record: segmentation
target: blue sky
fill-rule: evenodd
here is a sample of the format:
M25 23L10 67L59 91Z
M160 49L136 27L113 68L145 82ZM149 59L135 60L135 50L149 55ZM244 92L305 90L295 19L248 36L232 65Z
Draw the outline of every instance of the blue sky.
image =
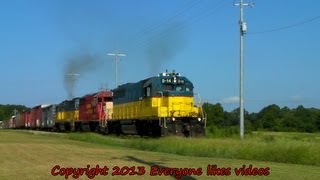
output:
M1 83L0 104L24 104L28 106L39 104L57 103L69 97L64 82L65 72L69 64L87 57L91 61L79 70L81 75L76 83L75 95L79 96L96 91L104 84L108 84L108 88L114 88L114 63L112 57L107 56L107 52L112 52L117 48L128 55L120 60L120 83L135 82L163 71L174 69L189 78L194 84L196 92L200 94L203 100L213 103L220 102L227 111L238 107L239 83L239 8L232 5L234 0L95 0L91 1L87 0L2 0L0 7L0 35ZM248 25L248 33L245 37L245 108L251 112L258 111L265 106L274 103L282 106L295 107L300 104L309 107L320 108L320 85L317 80L320 76L320 18L305 24L284 30L257 34L252 33L270 30L298 23L320 15L320 1L308 0L302 2L297 0L267 1L255 0L255 7L245 7L245 19Z

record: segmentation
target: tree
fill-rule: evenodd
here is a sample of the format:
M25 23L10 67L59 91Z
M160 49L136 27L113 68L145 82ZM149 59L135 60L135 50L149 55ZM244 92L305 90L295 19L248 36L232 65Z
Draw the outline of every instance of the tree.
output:
M280 124L281 120L280 115L281 110L279 106L274 104L272 105L270 105L262 109L258 114L258 121L260 121L258 125L261 126L257 128L260 128L272 130L276 130L277 131L281 129L281 125Z
M223 108L220 103L214 104L208 103L204 103L203 106L203 108L207 115L207 124L208 126L212 125L221 126L223 124L224 118L224 112Z
M295 110L294 114L297 118L297 127L300 131L311 132L315 132L317 129L316 120L317 116L316 113L312 113L312 109L307 109L300 105Z
M232 110L234 111L228 112L223 113L225 114L224 118L225 118L224 126L239 126L239 122L240 118L239 113L240 115L240 108L235 108L237 109ZM244 115L245 123L244 121L245 126L250 125L251 123L248 118L249 116L249 112L244 109Z

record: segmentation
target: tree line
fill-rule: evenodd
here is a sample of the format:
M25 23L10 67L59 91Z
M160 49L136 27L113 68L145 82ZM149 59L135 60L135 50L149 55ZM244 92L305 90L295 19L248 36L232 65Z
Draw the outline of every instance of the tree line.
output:
M281 108L277 105L273 104L263 108L263 109L257 113L249 113L246 111L244 112L245 122L245 128L249 130L256 130L279 131L285 131L308 132L320 132L320 109L312 108L306 108L300 105L296 108L291 108L285 107ZM220 103L214 104L208 103L204 103L203 108L207 115L207 125L208 127L212 126L220 128L225 127L231 127L239 125L239 108L236 109L230 112L224 111L224 110Z

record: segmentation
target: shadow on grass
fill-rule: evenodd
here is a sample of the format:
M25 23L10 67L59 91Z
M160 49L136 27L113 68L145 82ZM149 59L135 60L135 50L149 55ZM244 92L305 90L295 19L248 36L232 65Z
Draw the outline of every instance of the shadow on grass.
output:
M147 165L151 167L152 166L157 166L162 169L166 168L166 166L160 165L164 163L161 163L152 162L144 161L144 160L131 156L125 156L124 158L128 160L137 162L143 164ZM195 180L196 178L189 176L182 176L181 179L184 180ZM177 179L176 176L176 174L172 174L171 177L175 179Z

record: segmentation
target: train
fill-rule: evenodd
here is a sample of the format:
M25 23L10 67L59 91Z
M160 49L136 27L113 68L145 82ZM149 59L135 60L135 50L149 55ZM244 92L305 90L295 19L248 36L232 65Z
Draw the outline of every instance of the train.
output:
M147 78L137 82L123 84L112 90L102 90L98 92L75 98L64 101L58 104L45 104L36 106L30 109L18 113L9 120L2 123L4 128L21 129L32 129L63 132L66 131L101 132L105 134L122 134L159 137L164 136L172 136L201 137L205 135L206 118L201 103L196 103L193 83L186 77L174 71L170 72L166 71L156 76Z

